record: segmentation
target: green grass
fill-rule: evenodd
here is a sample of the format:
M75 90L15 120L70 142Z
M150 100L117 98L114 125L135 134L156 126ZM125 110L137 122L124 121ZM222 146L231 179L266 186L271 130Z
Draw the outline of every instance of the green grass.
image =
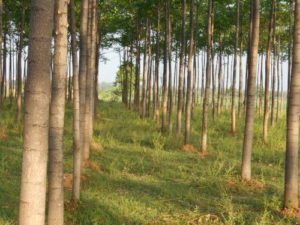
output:
M210 121L209 157L200 158L194 153L181 151L181 143L184 138L174 135L164 136L159 133L159 126L152 121L140 119L138 114L128 110L119 103L111 103L101 102L99 109L100 116L95 123L95 142L101 143L103 150L92 150L91 160L99 165L105 172L100 172L87 168L84 173L90 178L83 184L82 193L82 200L80 206L76 208L66 206L66 225L131 224L220 224L243 224L247 225L300 224L299 220L286 217L278 213L282 206L284 165L285 137L285 126L284 117L270 132L270 143L266 145L262 144L262 120L257 117L255 129L255 138L253 152L253 178L265 185L266 189L249 185L239 179L241 162L243 120L238 121L238 133L234 138L230 133L230 113L223 113L215 122ZM18 212L22 142L21 126L14 121L14 109L3 109L1 113L1 130L9 135L9 139L0 139L0 225L16 224ZM65 140L65 172L72 172L72 132L71 127L72 113L69 106L67 110ZM191 138L193 145L199 148L199 141L201 126L201 112L195 111ZM71 193L66 191L66 203L70 198Z

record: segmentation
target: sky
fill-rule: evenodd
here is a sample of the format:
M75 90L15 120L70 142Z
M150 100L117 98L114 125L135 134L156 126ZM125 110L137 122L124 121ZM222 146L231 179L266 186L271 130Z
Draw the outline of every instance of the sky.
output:
M106 49L102 49L101 53L102 59L100 63L100 82L107 82L111 83L115 81L116 73L117 73L120 62L119 53L117 53L113 47L112 48ZM284 84L283 88L285 92L287 89L287 69L288 67L286 61L283 65ZM245 69L246 58L244 55L243 60L243 66ZM141 64L142 66L142 61L143 57L141 57ZM162 63L159 68L162 69ZM263 65L263 70L265 69ZM106 59L104 61L103 58L104 58ZM162 70L161 73L159 74L162 74ZM238 79L237 82L238 84Z
M116 52L115 52L113 48L109 48L111 49L106 49L102 50L101 54L102 58L105 57L107 60L104 61L103 59L100 61L100 65L99 69L100 73L100 82L107 82L111 83L115 81L117 71L120 63L119 64L120 59L119 58L119 54Z

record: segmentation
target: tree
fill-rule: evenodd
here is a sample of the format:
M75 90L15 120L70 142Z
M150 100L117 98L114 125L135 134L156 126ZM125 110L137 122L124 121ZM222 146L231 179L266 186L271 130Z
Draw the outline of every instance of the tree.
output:
M22 59L23 43L24 35L25 17L25 7L26 6L22 5L22 9L21 24L19 30L19 36L18 51L17 70L17 112L18 112L17 116L17 120L20 121L22 116Z
M54 63L52 79L52 90L50 108L49 146L49 189L48 212L48 225L64 225L64 190L63 181L64 177L63 168L63 146L64 126L65 104L67 69L68 41L68 0L55 0L55 39L54 58L53 63Z
M289 208L298 208L298 159L299 137L299 121L300 99L300 34L300 0L296 0L294 15L295 19L294 34L294 40L292 64L292 70L290 88L289 99L288 103L287 126L286 152L285 177L284 207Z
M78 62L76 43L76 32L75 13L75 9L74 0L70 0L70 18L71 42L72 60L73 72L73 148L74 152L73 165L73 188L72 197L74 201L78 201L80 198L80 185L81 169L82 153L80 145L80 105L79 98L80 100L79 91L79 81L78 72L79 74L78 67L79 69Z
M235 107L236 97L236 87L237 69L237 57L238 51L239 37L240 27L239 29L240 23L240 1L238 0L236 0L236 33L235 38L234 57L233 73L232 90L232 112L232 122L231 131L233 135L236 133L236 111Z
M169 36L169 21L170 17L169 14L170 0L167 0L165 3L165 31L164 50L163 70L163 78L162 97L162 129L161 127L162 132L166 132L167 113L168 93L168 82L167 84L168 78L168 56L169 42L167 41L170 41Z
M192 107L192 93L193 91L192 86L194 82L193 66L194 62L194 14L194 1L190 0L190 38L189 49L188 68L187 88L186 108L186 112L185 139L185 144L188 144L190 140L191 119Z
M270 76L271 57L272 45L272 41L274 33L273 27L274 28L273 24L275 19L274 17L275 11L275 0L272 0L272 6L270 16L269 32L268 41L267 52L266 56L265 71L265 97L264 116L263 135L264 142L267 143L268 141L269 112L270 111L269 108L270 108L269 104L269 100Z
M79 71L79 79L80 109L80 140L82 152L83 155L85 138L85 117L86 95L86 89L87 67L87 45L88 39L87 35L88 29L88 10L89 0L83 0L81 3L81 9L80 30L80 50Z
M185 30L186 10L186 0L182 0L182 13L181 32L181 42L180 63L179 73L178 92L178 99L177 118L177 134L181 134L182 124L182 115L183 95L183 91L184 75L185 53L186 49Z
M208 9L208 13L207 18L208 16L207 35L207 51L206 72L206 79L204 96L203 101L203 106L202 127L202 135L201 150L203 153L207 152L208 138L208 115L209 95L211 78L212 56L212 49L213 45L212 41L213 37L212 31L213 23L212 25L213 4L213 0L208 0L208 5L209 3Z
M32 0L31 7L30 31L28 65L28 75L25 98L25 103L24 140L23 160L22 167L21 189L19 219L19 225L45 225L46 186L48 149L49 119L50 87L50 71L51 53L50 49L51 45L53 14L53 0Z
M253 11L251 19L252 23L251 32L250 42L248 70L247 92L246 113L244 135L243 149L242 166L242 178L249 180L251 179L251 159L253 136L254 123L255 105L256 85L257 63L258 49L259 37L260 15L260 0L252 0L252 9Z

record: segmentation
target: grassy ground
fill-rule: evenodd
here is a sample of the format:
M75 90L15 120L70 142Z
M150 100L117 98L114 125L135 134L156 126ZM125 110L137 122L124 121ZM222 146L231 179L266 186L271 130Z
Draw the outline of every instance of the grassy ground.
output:
M140 119L138 115L126 109L120 103L101 103L98 117L95 126L95 141L103 146L102 150L92 149L91 161L95 166L84 171L88 179L83 185L82 194L82 201L79 207L73 207L69 202L70 192L66 189L66 225L126 224L130 225L137 224L243 224L247 225L258 224L300 224L299 220L286 217L279 213L282 205L284 164L285 137L284 118L271 130L269 146L263 145L261 138L261 118L256 120L253 160L253 175L255 180L251 182L244 182L239 179L242 144L242 121L239 121L238 133L234 138L230 133L230 115L226 113L222 114L214 124L211 120L209 155L204 158L199 158L196 153L181 151L182 137L170 136L162 136L159 132L159 128L153 121ZM0 160L0 224L15 224L17 216L20 179L22 140L21 125L15 122L13 110L4 109L1 115ZM68 109L66 121L65 156L65 169L67 174L72 171L71 111ZM200 113L196 111L192 131L192 142L198 149L201 124Z

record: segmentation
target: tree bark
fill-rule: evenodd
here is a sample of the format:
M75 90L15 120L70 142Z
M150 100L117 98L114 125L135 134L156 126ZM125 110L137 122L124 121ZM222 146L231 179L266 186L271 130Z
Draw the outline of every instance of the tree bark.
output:
M208 147L207 149L208 143L208 114L209 98L210 86L211 76L212 56L212 38L213 40L212 31L212 22L213 4L212 0L208 0L209 7L208 8L208 19L207 34L208 32L207 39L208 37L207 44L207 53L206 74L206 79L204 96L203 103L202 127L202 134L201 151L204 153L208 151Z
M186 120L185 127L185 144L189 144L190 142L190 136L191 122L192 104L192 100L193 88L192 86L194 82L193 68L194 60L194 9L194 0L190 0L190 36L188 66L187 90L186 107L186 115L185 122Z
M239 29L240 23L240 0L236 0L236 25L235 44L233 69L233 73L232 92L232 102L231 113L231 131L234 136L236 133L236 86L237 68L238 49L239 39L239 35L240 27Z
M159 31L160 23L160 8L158 5L157 10L157 19L156 44L156 49L155 64L154 87L153 100L154 106L153 110L154 118L155 121L158 121L159 117L159 67L160 59L159 61L160 55L160 29Z
M135 110L137 110L138 112L140 105L139 107L140 103L140 41L141 37L140 30L140 24L138 24L137 29L137 42L136 46L137 50L136 62L136 66L135 83L134 100Z
M49 189L48 212L48 225L64 225L64 202L63 169L63 145L64 125L66 84L67 72L68 41L68 0L55 0L55 38L54 61L54 65L52 79L52 90L50 108L49 146Z
M164 61L163 78L162 97L162 126L161 128L162 132L166 132L167 114L168 93L168 86L167 88L168 82L167 84L168 76L167 78L168 72L168 27L169 29L168 22L168 8L170 4L170 0L166 0L165 7L165 15L166 19L165 24L165 30L164 57Z
M272 6L270 16L269 32L268 41L267 52L266 56L265 71L265 99L264 114L263 133L263 139L265 143L268 143L268 135L269 117L269 106L270 90L269 92L270 84L270 72L271 58L272 44L273 32L274 32L273 28L275 8L275 0L272 0Z
M86 97L86 93L87 65L87 45L88 39L87 35L88 29L88 8L89 0L83 0L81 3L81 9L80 30L80 50L79 71L79 83L80 105L80 140L82 152L83 155L83 153L85 138L85 115ZM83 160L83 156L82 154L82 158Z
M32 0L31 4L30 33L29 39L28 74L28 81L26 87L26 97L24 131L24 144L22 170L19 221L19 225L45 225L46 187L48 148L49 120L50 86L51 39L52 35L53 13L53 0Z
M295 9L294 16L295 14L294 40L291 78L289 99L288 103L287 126L286 153L285 176L284 207L289 208L298 208L298 159L299 137L299 121L300 99L300 34L300 0L295 0Z
M251 19L253 25L250 40L251 40L250 45L249 66L249 70L247 86L247 99L245 124L244 137L243 149L242 168L242 178L247 180L251 180L251 157L253 137L255 107L256 83L257 65L258 47L259 37L260 15L260 0L252 0L253 10L253 14Z
M79 201L80 197L80 187L81 167L82 155L80 145L80 112L79 79L79 73L78 69L79 69L77 53L76 40L76 36L75 9L74 0L70 0L70 15L71 47L72 55L73 77L73 153L73 182L72 197L74 201Z
M182 0L182 15L181 34L181 46L180 59L180 63L178 89L178 99L177 118L177 134L179 135L181 134L182 124L182 114L183 96L183 92L184 86L183 88L184 78L185 56L186 46L185 34L186 32L185 24L186 16L186 0Z

